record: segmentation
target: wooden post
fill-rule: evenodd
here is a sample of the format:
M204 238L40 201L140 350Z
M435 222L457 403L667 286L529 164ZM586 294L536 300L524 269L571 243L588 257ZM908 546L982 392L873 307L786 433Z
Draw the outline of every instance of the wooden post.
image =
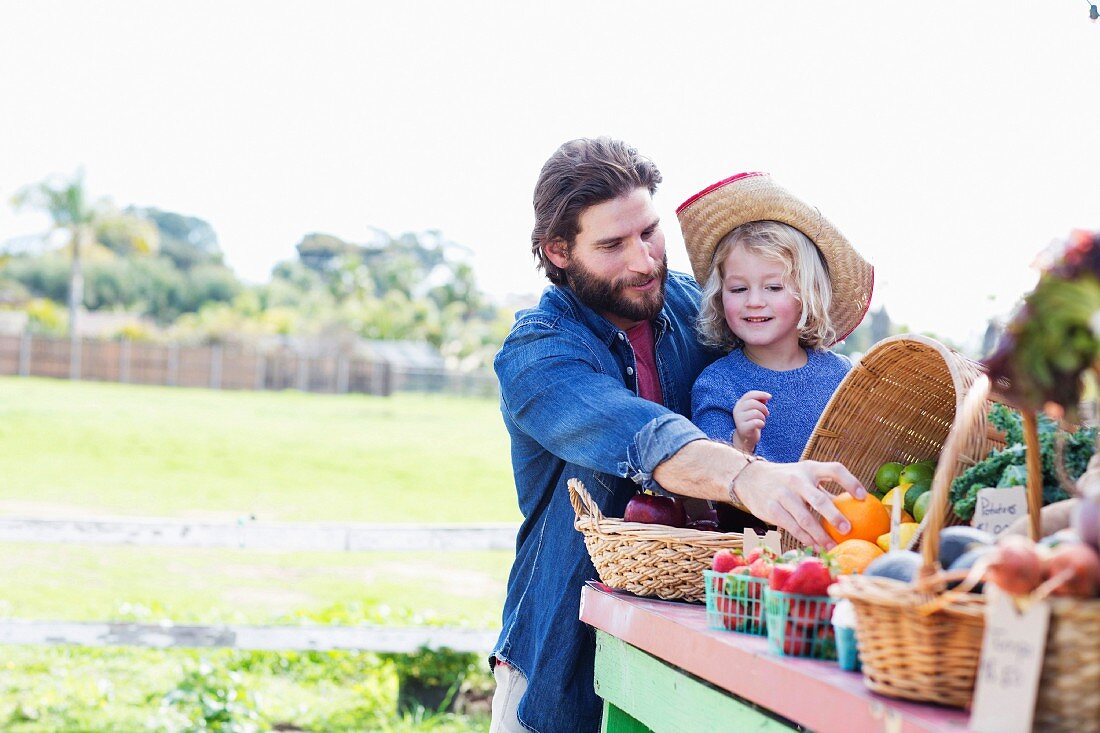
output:
M307 391L309 384L309 365L308 358L298 352L298 359L297 388L301 391Z
M81 365L83 341L82 337L79 336L74 332L69 341L70 362L69 379L78 381L81 377Z
M379 363L381 370L381 389L379 393L383 396L391 396L393 389L393 379L391 363L384 361Z
M223 353L223 348L221 343L212 344L210 362L210 375L209 386L213 389L220 389L222 381Z
M345 394L349 391L350 368L348 359L341 355L338 359L337 363L336 386L336 393Z
M166 381L167 386L178 386L178 379L180 352L180 347L178 343L172 343L169 348Z
M264 390L266 387L266 358L262 353L257 352L255 372L255 378L254 389L259 390Z
M130 379L131 345L130 339L125 338L121 342L120 346L119 367L119 383L129 383Z
M24 331L21 336L20 342L19 361L19 375L25 377L30 376L32 343L33 338L30 332Z

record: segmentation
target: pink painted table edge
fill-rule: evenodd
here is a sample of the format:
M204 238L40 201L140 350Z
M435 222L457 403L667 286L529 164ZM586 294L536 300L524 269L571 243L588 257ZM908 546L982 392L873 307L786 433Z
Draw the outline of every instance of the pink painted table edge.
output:
M703 605L642 598L614 591L601 583L589 582L581 591L580 620L712 684L797 723L817 731L885 731L889 733L954 732L967 730L969 715L963 711L881 697L865 687L861 673L842 671L836 663L774 655L768 651L766 638L708 629Z

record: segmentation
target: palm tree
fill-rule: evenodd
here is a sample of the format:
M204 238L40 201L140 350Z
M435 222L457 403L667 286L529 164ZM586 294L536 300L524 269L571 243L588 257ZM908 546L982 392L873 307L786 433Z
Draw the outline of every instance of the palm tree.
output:
M50 216L52 223L51 231L64 231L68 234L71 262L69 296L70 378L78 379L80 375L81 346L77 325L78 313L83 301L83 281L82 252L95 241L95 227L102 207L88 202L82 169L70 179L47 180L27 187L17 192L13 200L17 209L33 209L43 211Z

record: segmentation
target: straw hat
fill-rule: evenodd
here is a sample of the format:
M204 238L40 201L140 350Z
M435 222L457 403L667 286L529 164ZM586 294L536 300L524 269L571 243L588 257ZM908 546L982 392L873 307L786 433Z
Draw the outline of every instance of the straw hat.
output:
M873 267L863 259L836 227L823 217L817 209L808 205L777 185L767 173L752 172L738 174L707 187L681 204L676 210L695 278L703 287L712 269L714 253L720 240L736 227L751 221L778 221L798 229L812 241L823 255L830 274L833 296L829 313L837 336L834 343L845 339L864 318L869 307L873 286Z

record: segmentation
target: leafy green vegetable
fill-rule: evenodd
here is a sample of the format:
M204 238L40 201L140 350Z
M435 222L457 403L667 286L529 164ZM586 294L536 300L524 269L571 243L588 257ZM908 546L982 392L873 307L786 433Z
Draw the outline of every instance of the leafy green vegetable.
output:
M989 423L1006 434L1006 448L999 450L995 449L983 460L966 470L952 482L949 495L955 512L961 519L970 520L973 515L979 489L987 487L1004 487L1026 485L1027 475L1022 420L1019 413L1001 404L995 404L989 412ZM1058 432L1056 424L1044 415L1038 415L1038 426L1043 484L1043 505L1070 498L1058 478L1056 469ZM1084 428L1065 436L1062 458L1066 474L1073 481L1083 473L1095 449L1096 428Z

